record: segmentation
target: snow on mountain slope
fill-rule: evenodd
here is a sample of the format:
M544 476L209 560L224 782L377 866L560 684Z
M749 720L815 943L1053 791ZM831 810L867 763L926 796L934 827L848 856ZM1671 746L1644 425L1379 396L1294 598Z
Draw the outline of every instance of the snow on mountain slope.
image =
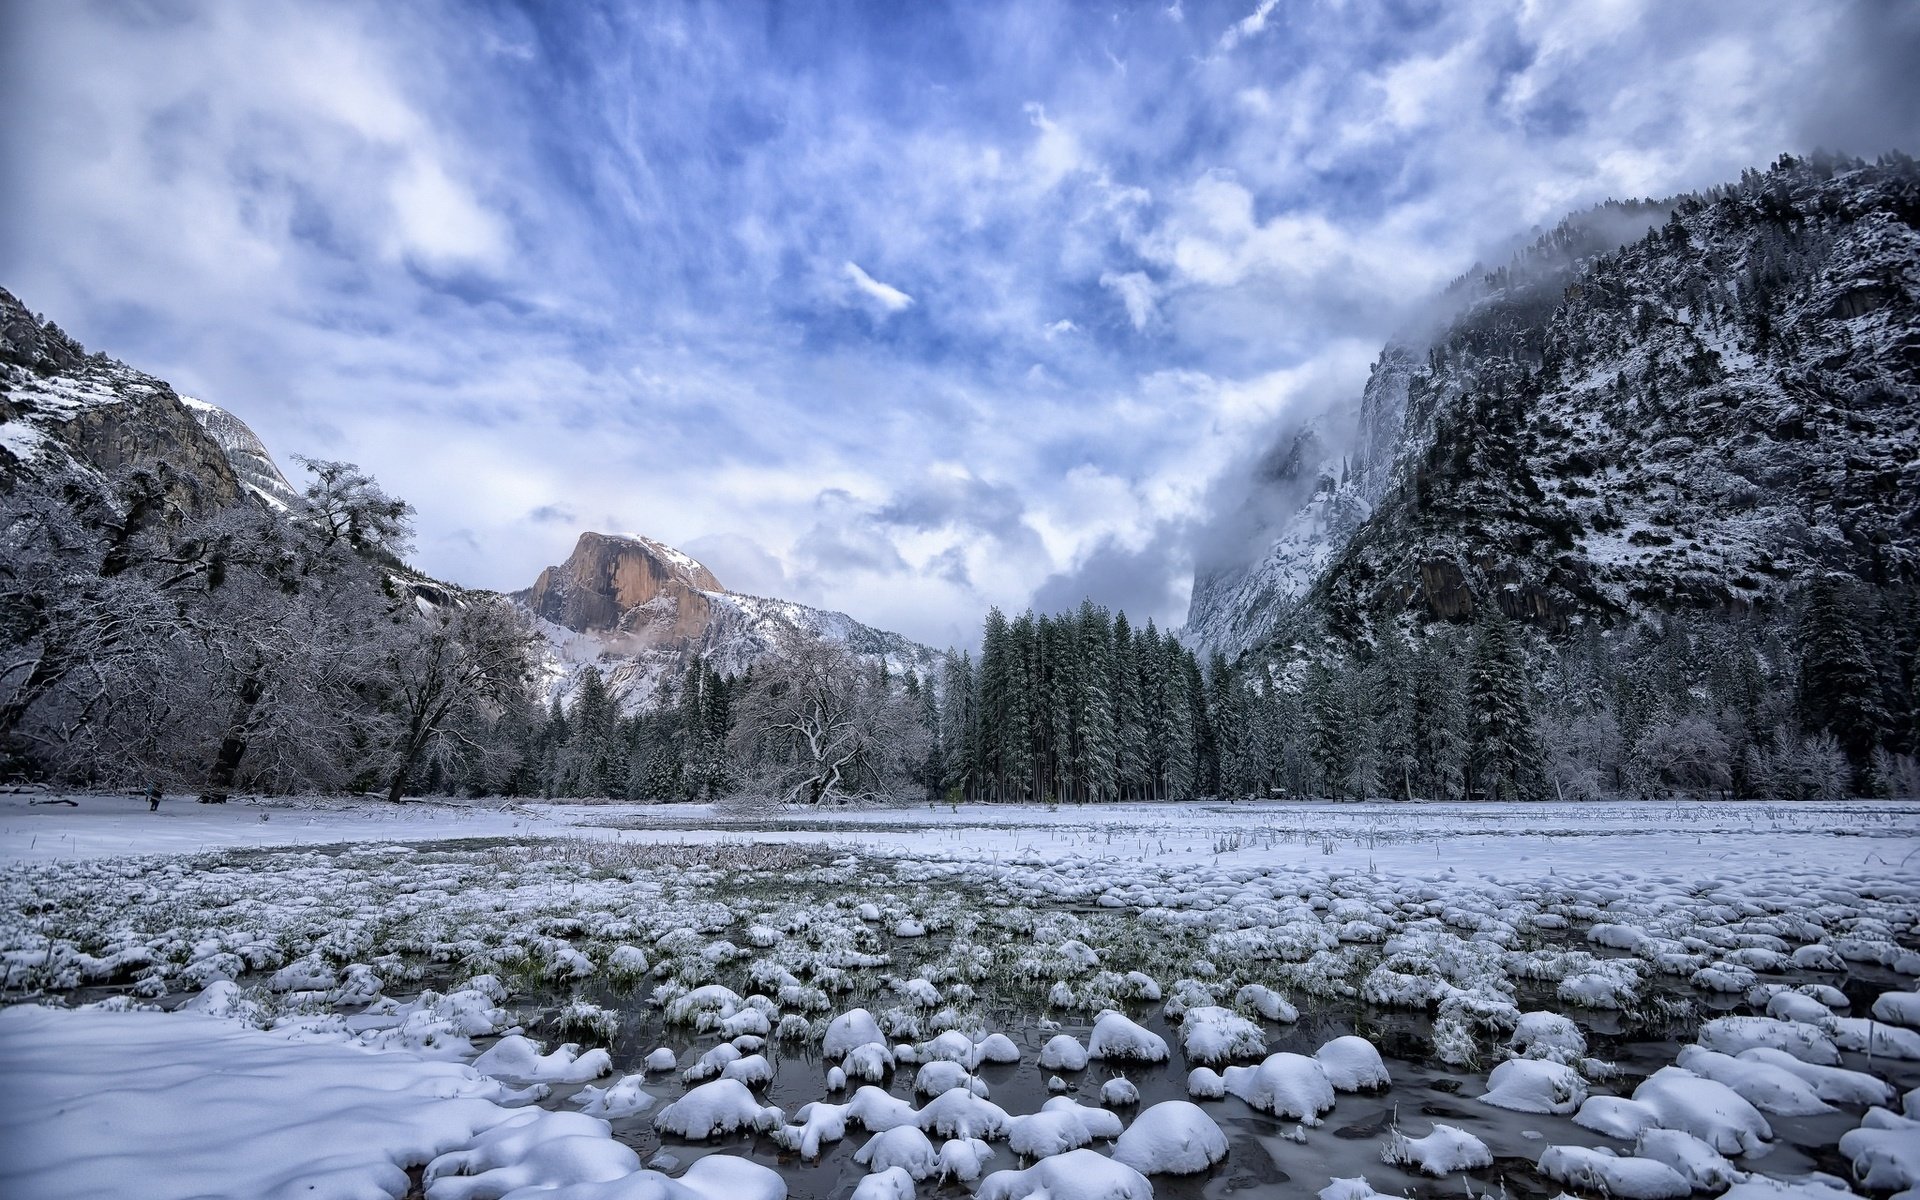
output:
M797 632L841 641L862 657L886 662L890 670L930 675L939 659L933 650L894 633L873 629L844 614L782 600L730 593L706 567L680 551L642 535L582 533L567 562L545 569L532 588L514 595L534 616L546 640L545 678L549 694L568 702L588 669L599 671L612 693L630 712L650 707L698 661L722 675L738 675L777 650L783 638Z
M294 504L299 495L286 478L264 444L246 423L224 408L190 396L180 396L181 401L206 431L223 449L240 480L251 494L273 507L285 509Z
M109 476L132 469L152 472L168 502L183 511L206 513L233 503L241 493L241 482L223 448L204 430L183 401L166 382L100 354L91 354L56 326L33 315L12 293L0 288L0 491L10 492L19 485L50 489L81 482L91 492Z
M1816 570L1840 569L1873 583L1914 579L1920 566L1920 168L1894 156L1876 165L1785 160L1732 185L1650 206L1616 206L1571 218L1499 269L1467 277L1451 288L1434 329L1397 338L1381 356L1353 421L1343 476L1322 467L1316 488L1278 529L1255 565L1217 567L1197 579L1187 636L1230 654L1257 644L1300 605L1351 633L1384 612L1461 620L1486 603L1552 631L1674 608L1736 608L1776 602Z

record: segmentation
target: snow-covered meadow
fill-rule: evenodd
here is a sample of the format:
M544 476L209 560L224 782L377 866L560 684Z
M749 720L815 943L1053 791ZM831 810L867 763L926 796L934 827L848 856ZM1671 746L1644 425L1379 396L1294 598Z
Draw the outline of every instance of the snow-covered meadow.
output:
M1920 940L1920 807L1888 804L1228 805L890 810L742 822L688 807L391 805L308 800L212 807L82 795L76 808L0 797L0 965L11 1009L0 1013L0 1085L9 1097L0 1192L40 1196L94 1196L135 1178L148 1195L521 1197L1447 1195L1462 1191L1662 1197L1723 1192L1895 1193L1920 1183Z

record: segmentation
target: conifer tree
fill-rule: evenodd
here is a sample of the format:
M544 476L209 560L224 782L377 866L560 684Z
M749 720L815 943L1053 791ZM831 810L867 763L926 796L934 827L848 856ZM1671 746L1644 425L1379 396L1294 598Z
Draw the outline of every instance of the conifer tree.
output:
M1477 626L1468 683L1470 746L1474 794L1480 799L1525 799L1538 774L1526 665L1511 623L1496 611L1482 616Z

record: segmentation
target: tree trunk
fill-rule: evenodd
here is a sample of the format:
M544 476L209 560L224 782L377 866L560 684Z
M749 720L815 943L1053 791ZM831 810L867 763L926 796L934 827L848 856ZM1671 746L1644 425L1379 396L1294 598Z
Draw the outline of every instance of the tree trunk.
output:
M265 692L265 682L257 675L251 675L241 682L224 737L208 775L206 784L199 798L200 803L225 803L236 779L239 766L248 747L252 714Z

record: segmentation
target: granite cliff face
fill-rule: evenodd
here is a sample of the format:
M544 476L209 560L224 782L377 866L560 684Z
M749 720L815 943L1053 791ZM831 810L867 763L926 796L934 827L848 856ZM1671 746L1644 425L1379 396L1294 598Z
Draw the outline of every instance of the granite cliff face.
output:
M100 354L90 354L56 326L35 316L12 294L0 288L0 493L22 486L58 489L71 482L94 488L118 472L144 470L153 473L170 510L204 515L237 502L244 488L224 448L207 432L187 403L166 382Z
M1920 579L1920 167L1897 155L1878 163L1785 160L1734 184L1653 204L1608 206L1570 218L1494 271L1478 270L1449 288L1435 320L1387 345L1356 408L1292 439L1315 439L1316 484L1269 533L1261 556L1215 565L1197 575L1187 637L1231 655L1258 645L1294 615L1352 634L1382 616L1461 621L1486 604L1553 633L1681 609L1736 610L1779 602L1818 572L1840 570L1874 586Z
M566 562L544 569L532 587L514 595L538 620L547 644L546 677L550 693L566 700L578 686L585 670L598 670L611 692L629 711L649 707L697 661L722 674L740 675L777 650L782 638L795 631L842 641L864 658L885 661L891 670L931 675L938 661L935 651L899 635L869 627L845 615L787 601L730 593L704 565L670 546L638 535L582 533Z

